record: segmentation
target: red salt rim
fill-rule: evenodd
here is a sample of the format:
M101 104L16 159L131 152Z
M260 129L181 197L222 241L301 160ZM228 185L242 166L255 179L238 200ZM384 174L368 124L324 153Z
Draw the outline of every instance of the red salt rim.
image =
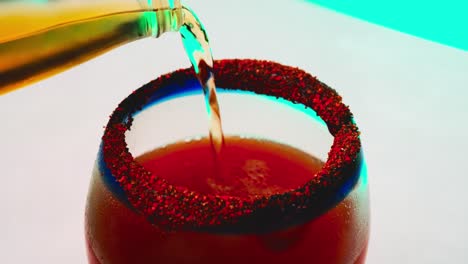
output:
M125 140L125 132L131 128L131 114L145 105L154 91L169 84L183 83L196 77L191 69L183 69L163 76L147 84L133 93L119 105L112 115L103 137L103 154L104 160L113 175L124 191L131 205L158 227L173 230L205 230L241 232L261 232L303 222L322 213L338 203L346 196L358 180L361 163L359 132L353 121L351 112L342 102L340 96L333 90L309 74L299 69L267 61L233 59L216 61L214 65L214 72L218 86L233 89L248 90L256 93L275 96L310 107L325 121L334 140L326 162L320 171L301 187L283 193L266 196L257 196L253 198L218 195L206 195L192 191L185 187L171 185L164 179L148 171L135 161L128 149Z

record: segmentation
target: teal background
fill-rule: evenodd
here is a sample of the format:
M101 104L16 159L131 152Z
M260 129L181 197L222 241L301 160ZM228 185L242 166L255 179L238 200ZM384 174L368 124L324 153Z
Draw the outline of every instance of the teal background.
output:
M468 51L468 0L406 0L310 0L304 0L351 16L392 29L463 50Z

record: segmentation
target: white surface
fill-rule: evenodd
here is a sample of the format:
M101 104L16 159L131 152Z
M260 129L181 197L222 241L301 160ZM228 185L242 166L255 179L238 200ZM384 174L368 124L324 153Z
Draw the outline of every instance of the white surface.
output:
M215 58L259 58L273 60L305 69L338 90L355 115L361 131L368 165L371 189L372 227L368 263L468 263L468 195L465 188L468 183L468 173L466 168L468 124L468 53L425 41L337 14L297 0L284 1L248 0L227 1L185 0L186 4L193 8L207 26ZM120 100L134 89L163 73L189 65L178 36L174 34L155 40L140 41L118 49L88 63L26 89L0 97L1 128L0 133L1 200L0 207L0 263L86 263L83 230L84 208L88 184L99 141L108 116Z

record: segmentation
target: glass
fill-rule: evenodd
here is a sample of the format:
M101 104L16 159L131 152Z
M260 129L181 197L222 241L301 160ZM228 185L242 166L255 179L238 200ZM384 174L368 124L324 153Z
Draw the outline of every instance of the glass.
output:
M186 185L173 184L160 173L151 171L134 158L154 149L176 142L187 141L208 136L204 101L200 85L189 68L159 78L134 92L116 108L106 128L97 158L88 196L86 211L86 238L90 263L250 263L257 261L264 263L364 263L369 233L369 202L366 170L357 128L352 119L352 115L335 91L303 71L273 63L251 60L225 60L214 63L217 84L220 88L219 97L225 135L237 135L246 138L261 138L293 146L326 162L318 172L288 190L265 195L257 194L251 197L243 197L224 194L205 194ZM282 178L287 182L297 180L293 174Z

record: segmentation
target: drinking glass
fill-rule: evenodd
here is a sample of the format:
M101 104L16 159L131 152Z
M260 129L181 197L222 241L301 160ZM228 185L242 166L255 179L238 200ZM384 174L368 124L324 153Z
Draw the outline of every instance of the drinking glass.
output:
M304 71L272 62L244 59L215 61L214 69L218 90L218 96L225 135L233 135L245 138L260 138L292 146L325 162L317 173L309 175L306 181L299 181L294 173L285 173L281 178L291 186L285 191L242 197L220 193L203 193L180 180L175 183L165 178L163 173L146 168L136 158L156 148L163 148L169 144L202 138L208 136L208 125L202 90L191 69L184 69L160 77L137 90L120 103L111 116L104 133L93 173L87 201L85 227L89 263L256 263L364 263L369 233L369 204L366 168L359 138L359 132L349 109L334 90Z

